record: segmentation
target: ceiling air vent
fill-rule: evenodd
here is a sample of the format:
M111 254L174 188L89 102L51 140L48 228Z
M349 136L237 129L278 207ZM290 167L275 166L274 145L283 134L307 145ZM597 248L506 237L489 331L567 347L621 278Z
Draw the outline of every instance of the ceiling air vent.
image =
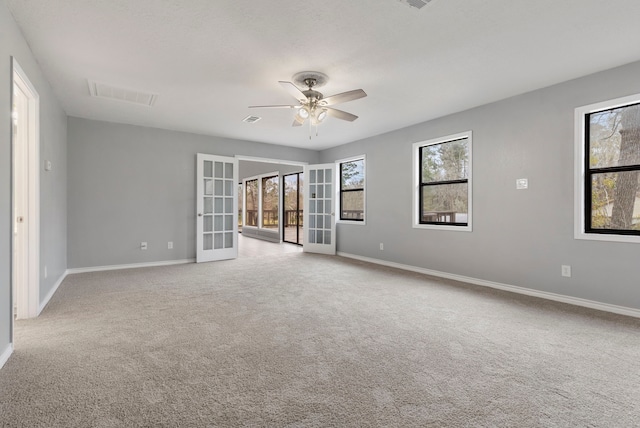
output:
M103 83L88 80L89 88L91 96L101 98L122 101L139 105L143 105L149 107L154 105L158 96L157 94L141 92L123 88Z
M427 5L431 0L397 0L401 2L415 8L420 9Z
M250 123L254 123L260 120L262 118L260 117L250 115L243 119L243 122Z

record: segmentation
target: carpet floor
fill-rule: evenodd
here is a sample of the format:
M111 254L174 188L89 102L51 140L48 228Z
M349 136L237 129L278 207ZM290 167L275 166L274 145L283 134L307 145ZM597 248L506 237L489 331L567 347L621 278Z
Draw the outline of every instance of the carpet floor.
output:
M341 258L301 253L207 263L68 275L40 317L15 323L16 350L0 373L0 427L438 427L640 427L640 320L566 305Z

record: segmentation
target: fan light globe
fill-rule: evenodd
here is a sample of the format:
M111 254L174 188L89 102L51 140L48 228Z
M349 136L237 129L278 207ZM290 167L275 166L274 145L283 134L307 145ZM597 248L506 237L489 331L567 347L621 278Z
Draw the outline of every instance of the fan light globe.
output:
M308 118L310 114L308 109L305 107L301 107L298 112L298 116L303 119L307 119Z
M317 113L316 119L318 122L322 122L326 117L327 115L327 111L323 109Z

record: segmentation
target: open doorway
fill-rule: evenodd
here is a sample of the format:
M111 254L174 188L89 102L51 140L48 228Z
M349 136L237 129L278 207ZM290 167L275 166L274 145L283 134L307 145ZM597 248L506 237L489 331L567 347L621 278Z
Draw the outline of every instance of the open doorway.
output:
M13 80L11 101L12 105L12 274L12 304L15 319L36 317L39 312L39 168L39 95L16 60L12 58L12 76Z
M242 239L240 245L240 251L243 245L264 249L266 245L260 245L251 241L264 241L265 244L292 247L291 250L300 251L300 247L289 245L297 242L297 237L291 242L287 233L287 238L283 239L285 230L288 225L288 217L295 214L288 213L284 203L286 190L285 177L292 174L302 174L306 163L302 162L252 157L238 155L240 179L242 183L239 187L238 224L242 224ZM303 219L300 215L300 226ZM302 231L299 238L303 237Z

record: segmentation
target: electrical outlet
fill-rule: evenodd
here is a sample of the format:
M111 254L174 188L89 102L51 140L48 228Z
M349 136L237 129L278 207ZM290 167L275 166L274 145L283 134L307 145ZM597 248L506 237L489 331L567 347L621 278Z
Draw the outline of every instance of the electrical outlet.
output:
M173 243L174 242L170 241L168 243L168 249L173 249Z
M147 250L148 246L147 247L147 242L141 242L140 247L141 250Z
M561 268L561 273L563 277L571 277L571 266L567 265L562 265Z
M383 243L381 243L380 242L379 247L382 252L384 250L384 246Z

